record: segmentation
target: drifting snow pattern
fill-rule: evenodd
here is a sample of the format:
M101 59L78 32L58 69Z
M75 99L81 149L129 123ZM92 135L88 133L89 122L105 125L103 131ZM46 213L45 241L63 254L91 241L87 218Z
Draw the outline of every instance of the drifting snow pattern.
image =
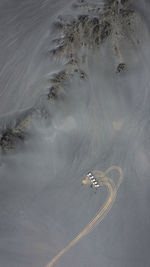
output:
M145 0L141 1L113 0L76 1L71 3L67 0L46 0L6 1L0 0L1 37L0 86L0 209L1 213L0 228L0 266L23 267L58 266L82 267L101 266L124 267L128 266L145 267L149 266L149 253L150 239L148 235L150 228L149 210L150 136L149 118L150 110L149 105L150 101L149 70L150 66L149 3ZM87 235L96 225L97 227L92 235ZM97 224L102 221L106 214L105 223ZM108 214L114 202L113 210ZM120 188L123 177L125 178ZM87 184L91 186L82 186ZM73 247L79 241L78 245ZM65 253L64 257L60 258Z

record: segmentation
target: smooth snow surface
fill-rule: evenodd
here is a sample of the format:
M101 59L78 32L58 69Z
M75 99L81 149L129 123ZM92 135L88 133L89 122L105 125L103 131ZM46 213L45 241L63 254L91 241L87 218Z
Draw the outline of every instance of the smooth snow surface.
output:
M123 53L127 67L124 73L116 74L116 63L112 51L111 42L104 42L100 49L94 52L88 51L87 63L83 68L87 75L85 80L79 79L77 75L71 78L61 91L59 98L53 101L48 101L47 96L50 76L63 68L64 61L52 60L50 52L54 45L52 41L57 35L52 25L59 15L73 16L75 11L71 9L69 0L0 0L0 130L8 125L13 127L15 121L26 113L32 114L32 122L27 131L27 138L12 151L0 154L0 267L43 267L81 231L94 216L107 197L107 192L105 188L93 189L82 184L85 175L95 169L103 171L115 164L123 170L124 180L119 189L116 200L111 210L103 221L89 234L60 258L55 267L149 267L150 229L150 136L150 14L150 4L147 0L136 1L135 5L139 19L139 26L132 35L129 32L128 39L122 45Z

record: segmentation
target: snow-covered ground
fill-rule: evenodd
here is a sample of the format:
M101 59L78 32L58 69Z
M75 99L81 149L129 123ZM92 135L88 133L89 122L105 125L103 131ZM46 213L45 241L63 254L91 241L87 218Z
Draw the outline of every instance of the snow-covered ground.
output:
M119 166L123 171L124 178L118 192L116 200L110 212L94 231L88 235L72 248L55 264L59 267L135 267L149 267L150 227L150 219L149 208L150 196L149 192L150 186L150 82L149 74L150 66L150 31L149 6L148 1L136 1L137 21L133 21L133 30L132 35L127 29L127 35L119 45L126 68L124 72L116 73L118 59L113 52L115 39L111 39L104 42L99 49L92 50L84 48L81 54L86 52L86 60L80 64L86 75L86 79L80 79L77 75L73 75L61 90L58 98L49 101L47 95L49 91L51 76L64 68L64 61L53 60L50 51L55 45L51 40L59 36L52 25L59 15L74 17L76 11L70 8L70 1L66 0L4 0L0 0L0 123L1 135L4 129L15 127L17 120L21 120L25 113L29 115L29 124L25 130L25 140L11 150L0 154L0 267L43 267L81 231L93 217L106 200L107 192L105 188L95 190L87 186L82 186L82 181L87 173L95 169L104 171L113 165ZM116 173L112 173L112 178L116 179Z

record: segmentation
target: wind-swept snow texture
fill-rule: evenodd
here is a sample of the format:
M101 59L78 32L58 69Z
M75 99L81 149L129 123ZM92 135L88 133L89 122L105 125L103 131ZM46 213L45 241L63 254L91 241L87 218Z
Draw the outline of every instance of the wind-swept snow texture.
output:
M123 173L123 181L119 189L114 203L106 217L95 229L67 251L54 265L59 267L149 267L150 263L149 255L150 239L150 216L149 211L150 193L150 77L149 73L150 67L150 1L96 0L91 1L47 0L0 0L0 267L44 267L77 236L92 219L108 199L106 187L96 187L85 186L82 182L88 173L99 169L102 173L112 166L118 166ZM117 172L113 171L110 175L116 185L117 179Z

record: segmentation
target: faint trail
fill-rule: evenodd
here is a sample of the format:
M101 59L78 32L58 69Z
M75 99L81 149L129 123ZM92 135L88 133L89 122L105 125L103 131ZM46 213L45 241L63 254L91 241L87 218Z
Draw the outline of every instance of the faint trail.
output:
M101 208L99 210L96 215L89 223L73 240L63 249L46 265L46 267L50 267L54 265L58 259L72 247L86 235L91 231L92 231L97 224L101 222L110 210L115 200L117 192L121 183L123 179L123 173L121 168L117 166L113 166L109 168L104 172L98 171L93 171L92 173L95 178L96 178L100 186L106 186L106 187L108 191L108 196L105 202ZM117 184L114 183L113 179L106 176L108 173L112 171L113 170L117 170L119 173L120 175ZM84 181L83 179L83 184L90 184L90 181L88 176L87 175Z

